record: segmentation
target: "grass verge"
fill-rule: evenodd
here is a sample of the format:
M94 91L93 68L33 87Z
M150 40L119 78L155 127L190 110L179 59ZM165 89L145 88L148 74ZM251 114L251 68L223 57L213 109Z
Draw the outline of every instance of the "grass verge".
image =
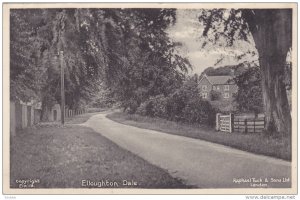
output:
M193 124L193 125L174 122L163 119L155 118L148 117L135 114L129 114L121 112L116 112L106 116L110 119L120 123L137 127L142 128L154 130L164 132L171 134L189 137L208 141L232 147L238 149L258 154L265 155L291 161L291 142L290 138L282 137L274 137L268 136L262 133L253 133L249 134L241 133L233 133L217 132L212 128Z
M125 188L129 187L146 188L188 188L191 186L186 186L181 180L173 178L165 171L151 164L129 152L119 147L109 140L89 128L76 125L76 123L84 123L90 114L85 114L69 120L69 124L62 126L58 124L41 124L35 127L25 129L18 133L17 136L11 138L10 155L10 186L13 188L19 188L17 180L39 179L40 182L33 185L37 188L82 188L82 180L87 180L95 182L107 181L118 183L113 187ZM122 184L124 180L137 182L138 186L127 186Z

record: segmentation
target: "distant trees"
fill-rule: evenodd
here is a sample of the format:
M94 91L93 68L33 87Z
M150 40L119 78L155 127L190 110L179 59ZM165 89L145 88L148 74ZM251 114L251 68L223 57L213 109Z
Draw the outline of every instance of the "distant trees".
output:
M205 73L206 75L211 76L236 76L246 71L249 66L250 68L250 63L246 62L235 65L233 65L218 67L217 68L211 67L206 68L202 73L203 74Z

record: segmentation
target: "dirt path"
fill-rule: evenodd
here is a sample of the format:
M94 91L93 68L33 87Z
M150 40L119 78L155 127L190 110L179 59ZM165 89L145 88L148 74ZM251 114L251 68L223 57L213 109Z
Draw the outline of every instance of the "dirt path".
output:
M156 131L138 128L121 124L113 121L105 117L107 113L101 113L90 118L84 125L92 128L121 147L143 158L149 162L168 171L174 177L181 178L188 184L197 186L200 188L221 188L250 187L291 187L291 166L290 162L285 161L269 157L257 155L234 149L220 145L196 139L173 135Z

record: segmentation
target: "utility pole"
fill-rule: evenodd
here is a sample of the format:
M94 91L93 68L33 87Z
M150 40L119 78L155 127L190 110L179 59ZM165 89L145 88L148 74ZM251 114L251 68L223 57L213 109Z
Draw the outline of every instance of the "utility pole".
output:
M64 88L65 90L64 85L64 64L63 66L64 60L63 55L63 51L60 51L59 56L60 54L60 59L61 75L61 122L63 126L65 122L65 93Z

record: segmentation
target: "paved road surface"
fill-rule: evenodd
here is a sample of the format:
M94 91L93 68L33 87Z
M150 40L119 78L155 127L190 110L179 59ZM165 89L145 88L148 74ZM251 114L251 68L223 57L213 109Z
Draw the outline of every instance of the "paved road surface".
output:
M166 170L174 177L183 179L187 184L202 188L220 188L251 187L254 182L253 177L258 181L261 178L263 185L266 177L268 180L267 187L291 187L291 181L283 182L285 177L290 179L291 170L291 166L290 162L285 161L264 156L260 156L220 145L196 139L173 135L156 131L139 128L121 124L113 121L105 117L105 112L91 117L84 125L90 127L117 144L121 147L141 157L151 163ZM276 179L280 179L282 183L272 182L271 178ZM244 179L244 183L237 183L237 181ZM251 183L247 182L251 178Z

